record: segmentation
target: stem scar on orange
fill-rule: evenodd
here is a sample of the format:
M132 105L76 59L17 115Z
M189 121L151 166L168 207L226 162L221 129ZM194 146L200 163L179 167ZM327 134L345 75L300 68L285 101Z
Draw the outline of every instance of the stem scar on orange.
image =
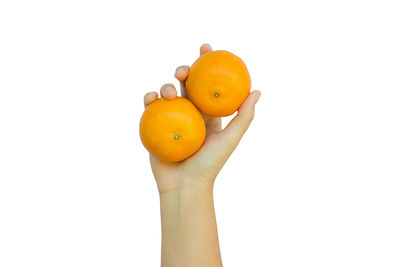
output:
M251 79L245 63L237 56L227 51L219 50L207 53L199 57L193 64L190 69L186 83L186 87L188 95L192 102L205 114L216 117L227 116L231 115L239 108L250 92L251 86Z
M168 100L160 98L149 104L146 108L140 120L140 136L143 144L148 151L152 154L166 162L176 162L181 161L191 156L200 148L204 141L206 133L206 129L203 117L197 108L188 100L182 97L178 97L172 100Z

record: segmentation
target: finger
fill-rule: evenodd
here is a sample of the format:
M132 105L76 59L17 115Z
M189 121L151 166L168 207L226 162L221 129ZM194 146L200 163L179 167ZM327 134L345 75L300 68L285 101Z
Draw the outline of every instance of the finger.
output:
M213 117L205 115L204 114L204 118L206 127L206 131L207 135L211 134L212 133L216 133L220 131L221 131L221 118L219 117Z
M189 69L190 67L186 65L182 65L184 66L180 66L176 69L175 73L175 77L181 82L185 81L188 75L189 71Z
M238 113L230 122L221 133L221 139L224 144L225 145L231 148L232 152L239 143L242 137L250 125L254 117L255 109L255 105L260 97L262 92L256 90L251 93L246 99L241 106L238 111Z
M170 84L166 84L162 86L160 90L160 93L162 97L168 100L171 100L177 97L177 92L174 86L175 85Z
M200 55L203 55L207 53L212 51L212 48L210 44L204 43L206 44L203 44L200 48Z
M253 91L246 99L238 110L238 113L235 117L225 128L225 129L215 136L215 138L208 138L192 160L196 161L198 165L210 169L210 166L214 166L211 169L220 170L239 143L242 137L248 128L254 116L254 112L255 106L261 94L259 91ZM210 125L217 122L215 121L209 121ZM218 171L213 175L217 176ZM219 118L211 118L214 119L221 119ZM216 125L214 129L216 129Z
M158 98L158 93L156 92L149 92L144 95L144 106L146 107L152 102Z
M178 67L175 72L175 76L180 82L181 96L187 98L188 98L188 95L187 95L185 83L189 72L190 67L186 65L185 65Z

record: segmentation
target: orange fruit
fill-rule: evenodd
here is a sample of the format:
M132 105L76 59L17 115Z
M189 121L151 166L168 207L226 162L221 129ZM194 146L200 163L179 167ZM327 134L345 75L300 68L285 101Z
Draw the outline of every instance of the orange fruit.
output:
M250 92L251 85L251 81L249 73L245 64L239 57L227 51L219 50L207 53L201 56L194 62L189 71L188 77L186 81L186 87L188 95L192 102L205 114L216 117L227 116L231 115L239 108Z
M140 136L143 144L149 152L166 162L176 162L181 161L189 157L193 154L200 148L204 141L206 133L205 123L203 117L197 108L188 100L182 97L178 97L172 100L167 100L163 98L159 98L147 106L140 120Z

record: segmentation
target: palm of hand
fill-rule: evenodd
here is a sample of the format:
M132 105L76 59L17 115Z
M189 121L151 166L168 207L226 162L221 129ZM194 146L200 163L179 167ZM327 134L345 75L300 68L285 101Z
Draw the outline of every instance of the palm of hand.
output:
M206 126L206 137L203 145L195 154L183 161L174 163L167 163L150 154L150 161L153 173L157 183L160 194L183 189L195 189L207 187L212 187L216 176L224 164L238 144L242 136L249 126L254 116L254 106L260 95L260 91L253 91L247 98L240 108L237 115L228 125L224 130L221 130L221 117L211 117L203 114ZM189 70L189 66L182 66L176 69L175 77L180 81L181 93L182 97L187 97L185 83ZM160 90L161 96L167 99L174 99L177 95L176 90L172 84L166 84ZM145 95L144 100L145 106L156 100L158 96L156 92L152 92ZM206 44L201 46L200 51L200 56L211 51L211 47Z

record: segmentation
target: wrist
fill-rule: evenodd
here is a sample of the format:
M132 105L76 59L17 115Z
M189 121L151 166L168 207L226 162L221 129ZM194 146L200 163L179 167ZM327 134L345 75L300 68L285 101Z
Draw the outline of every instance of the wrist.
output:
M211 185L209 186L199 187L181 188L159 193L161 203L176 203L174 204L183 203L187 203L195 201L199 201L212 198L213 194L213 186Z
M201 214L206 214L213 210L213 193L211 188L205 188L201 189L190 189L169 191L169 192L160 194L160 207L162 230L163 238L167 235L172 233L177 239L185 229L192 229L194 220L197 224L200 217L202 221L207 217Z
M176 266L179 259L179 266L215 266L215 264L222 266L220 257L218 238L213 199L213 186L206 186L204 187L187 187L160 193L161 224L162 234L162 262L167 266Z

